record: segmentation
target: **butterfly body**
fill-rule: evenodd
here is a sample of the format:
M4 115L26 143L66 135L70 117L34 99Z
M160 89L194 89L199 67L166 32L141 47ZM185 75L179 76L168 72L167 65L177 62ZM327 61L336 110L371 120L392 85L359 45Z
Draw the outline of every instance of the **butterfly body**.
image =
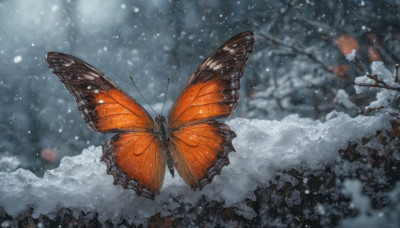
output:
M114 176L114 184L135 190L138 195L153 199L155 194L160 192L167 167L173 177L175 168L185 182L194 190L201 189L213 180L214 176L220 174L223 167L229 164L228 153L235 151L231 141L237 135L225 124L216 120L227 117L237 108L239 97L240 79L244 72L247 60L253 49L254 41L253 33L249 31L240 33L231 38L209 56L192 75L181 93L176 99L167 117L159 115L153 120L148 113L134 98L130 96L115 83L102 73L82 60L70 55L54 52L50 52L45 56L49 66L74 97L86 123L92 130L102 133L117 133L103 145L103 154L101 160L107 164L107 173Z
M172 176L174 177L174 172L173 159L170 151L168 147L169 143L169 139L170 140L172 135L170 131L169 126L164 116L160 115L158 115L155 119L155 124L154 133L158 138L159 142L163 144L165 148L163 152L164 152L167 160L167 166Z

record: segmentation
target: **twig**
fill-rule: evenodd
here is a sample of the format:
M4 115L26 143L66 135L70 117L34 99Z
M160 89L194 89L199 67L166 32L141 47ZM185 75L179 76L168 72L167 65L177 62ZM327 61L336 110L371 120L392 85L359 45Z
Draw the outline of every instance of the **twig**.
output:
M365 69L360 62L357 57L355 57L353 62L357 67L361 71L369 78L375 81L375 84L356 84L358 83L354 84L358 86L369 87L381 88L386 89L400 91L400 88L398 87L394 87L389 85L382 80L379 79L377 75L372 75L368 72ZM399 66L400 65L396 64L396 75L395 82L397 83L399 79L398 78L398 72Z
M385 84L386 85L372 84L359 84L355 83L355 85L362 87L369 87L380 88L392 90L399 91L400 93L400 88L398 87L393 87L389 85Z
M386 107L383 106L378 106L380 107L374 108L369 107L365 112L364 114L366 115L370 115L368 114L372 111L375 111L380 110Z
M356 56L355 58L354 56L354 60L352 62L356 65L358 69L365 74L367 74L367 72L364 67L363 67L361 63Z
M280 99L274 95L276 90L278 89L277 75L276 72L273 75L273 79L274 85L275 87L273 93L272 91L272 95L281 111L284 111L285 109L282 105Z
M261 34L261 36L268 40L277 45L280 45L288 48L299 54L307 56L308 58L322 66L324 70L325 70L329 72L333 72L333 69L320 60L311 53L304 51L296 46L285 43L277 39L272 37L265 34Z

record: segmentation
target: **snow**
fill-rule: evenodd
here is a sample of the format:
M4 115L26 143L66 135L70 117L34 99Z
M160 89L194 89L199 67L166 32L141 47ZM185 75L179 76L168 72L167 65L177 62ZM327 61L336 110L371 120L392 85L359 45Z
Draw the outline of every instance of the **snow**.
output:
M352 201L352 205L359 210L359 215L353 218L349 218L342 220L340 226L343 227L362 227L369 228L380 227L398 227L395 221L390 221L383 215L385 214L383 211L373 210L371 206L370 198L362 194L362 183L358 180L352 180L346 179L344 183L343 193L351 197ZM391 193L398 193L399 189L399 185L397 185L395 189ZM396 218L399 216L395 216L392 218ZM392 200L395 202L396 200Z
M51 9L53 11L51 12L55 12L59 9L58 5L53 5Z
M15 170L20 164L20 162L17 157L13 156L9 156L3 155L1 156L0 157L0 171L4 171L9 172Z
M351 53L346 55L346 59L351 62L354 61L354 60L356 56L356 52L358 52L354 49L353 48Z
M373 80L365 75L364 75L355 78L355 83L358 84L374 84L374 80ZM364 93L370 90L370 87L368 87L356 86L358 85L354 86L356 93L359 94Z
M381 106L387 107L388 106L398 97L399 92L392 90L383 89L376 94L376 100L370 103L370 105L365 108L371 107L369 108L377 108Z
M371 70L373 75L378 75L379 77L379 79L383 79L384 82L388 84L393 84L394 82L395 76L385 67L383 62L379 61L376 61L371 64Z
M19 55L17 56L15 56L13 60L15 64L16 63L20 63L22 61L22 57Z
M274 172L300 164L313 168L319 168L334 161L339 157L338 150L345 147L348 141L356 141L367 135L374 134L378 129L390 129L389 115L371 116L358 116L353 118L346 114L334 111L326 115L326 121L312 120L308 118L301 118L296 115L289 116L280 121L236 118L225 122L238 134L233 143L237 152L229 153L231 164L223 168L222 173L201 191L191 191L180 177L173 178L167 173L161 190L161 194L156 196L154 201L137 196L132 190L125 190L120 186L112 185L113 177L106 174L106 165L100 159L102 152L101 147L90 146L79 155L62 159L59 167L45 172L43 178L39 178L29 171L21 168L11 172L0 172L0 203L10 215L15 216L24 212L29 206L34 208L34 217L44 214L52 218L57 210L64 207L80 212L81 210L87 213L98 212L100 222L107 220L118 222L123 218L128 222L142 223L151 216L158 212L165 216L180 205L170 198L180 198L181 202L185 202L193 205L203 195L209 200L224 201L227 206L235 206L238 212L247 218L255 217L256 213L250 208L240 203L246 198L254 198L253 192L257 186L264 186L269 180L273 180ZM290 203L296 204L299 199L299 192L293 192Z
M357 94L363 93L369 90L373 90L378 91L376 94L376 100L372 101L366 108L378 108L382 106L387 107L399 96L399 92L395 90L383 89L379 89L367 87L354 86ZM395 75L388 70L381 61L376 61L371 64L371 75L377 75L379 80L383 80L385 83L394 88L399 87L398 83L395 83ZM375 84L374 80L371 79L365 75L361 76L355 78L355 84Z
M354 109L358 107L354 104L354 103L350 101L349 95L347 94L345 90L341 89L339 89L335 98L334 97L334 102L342 105L346 108L349 109Z

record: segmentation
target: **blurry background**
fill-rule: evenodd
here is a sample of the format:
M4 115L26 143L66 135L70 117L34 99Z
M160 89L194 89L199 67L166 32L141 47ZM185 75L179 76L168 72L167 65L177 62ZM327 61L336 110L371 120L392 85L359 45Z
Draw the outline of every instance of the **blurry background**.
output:
M102 71L140 102L144 102L132 85L128 77L132 73L138 86L156 111L160 112L168 76L171 80L166 109L167 111L189 77L209 54L236 33L247 30L254 30L256 38L255 50L250 58L243 78L240 106L234 115L247 118L281 119L290 114L294 114L315 119L323 119L326 114L334 109L356 115L370 98L368 94L354 95L353 79L361 74L343 57L335 43L340 36L348 34L358 41L359 58L367 68L372 61L381 60L394 72L394 64L400 62L400 1L335 1L257 0L216 1L198 0L192 1L164 0L130 1L70 0L66 1L10 0L0 0L0 170L10 170L20 167L28 168L40 176L48 168L56 167L63 156L77 154L90 145L100 146L109 136L93 133L85 124L72 96L54 74L46 67L45 54L50 51L57 51L77 56Z

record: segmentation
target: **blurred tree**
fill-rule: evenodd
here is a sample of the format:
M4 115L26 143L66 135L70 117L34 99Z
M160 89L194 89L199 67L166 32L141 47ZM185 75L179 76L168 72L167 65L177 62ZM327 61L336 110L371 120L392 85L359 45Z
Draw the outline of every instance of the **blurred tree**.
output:
M258 53L254 54L253 59L259 67L256 74L251 74L253 90L251 93L254 98L249 102L249 117L264 117L281 119L289 114L296 113L305 117L322 118L333 109L344 111L352 115L356 115L358 111L353 108L349 109L333 102L339 89L344 89L358 106L369 103L365 96L354 96L353 80L360 72L355 73L353 65L346 74L350 77L335 77L335 68L347 61L339 53L333 41L343 34L350 34L361 42L360 51L362 61L369 65L368 54L368 47L373 45L384 60L393 65L398 59L395 50L395 40L391 37L398 37L400 30L398 24L399 4L391 1L360 1L344 1L334 2L312 1L292 1L274 2L269 4L269 10L255 12L257 28L260 32ZM379 34L377 39L364 39L371 34ZM379 48L381 39L384 43L385 48ZM397 27L393 21L397 21Z

